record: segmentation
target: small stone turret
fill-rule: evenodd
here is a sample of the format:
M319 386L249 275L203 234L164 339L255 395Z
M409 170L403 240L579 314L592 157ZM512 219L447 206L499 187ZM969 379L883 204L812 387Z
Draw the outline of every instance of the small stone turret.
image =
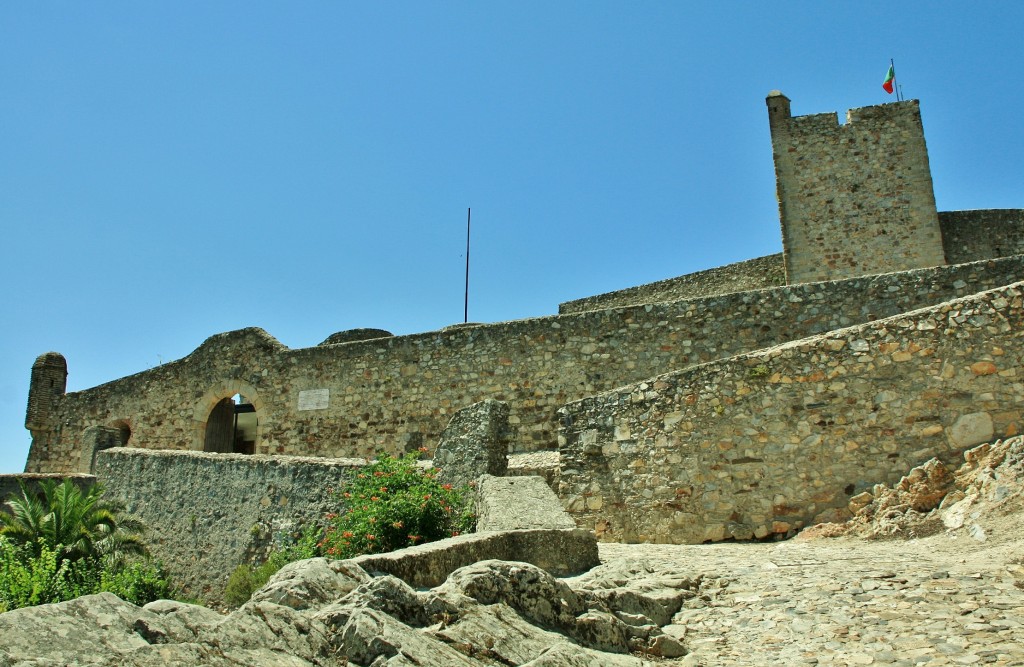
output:
M36 437L37 432L53 430L50 421L51 411L56 400L66 393L67 365L64 356L56 352L47 352L37 358L32 367L25 426Z
M778 90L773 90L767 95L766 102L769 112L769 124L773 133L780 129L785 127L783 121L788 120L791 116L791 104L790 99Z

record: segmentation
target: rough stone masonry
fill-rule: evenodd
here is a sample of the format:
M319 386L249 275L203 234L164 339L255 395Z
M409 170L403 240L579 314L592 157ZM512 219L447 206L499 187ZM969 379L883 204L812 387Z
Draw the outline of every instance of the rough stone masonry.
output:
M775 155L786 284L780 284L779 259L770 257L565 305L560 315L399 336L374 328L332 334L319 347L291 350L258 328L214 335L183 359L84 391L65 393L68 363L56 352L42 354L33 366L26 425L33 433L28 472L99 472L102 450L127 446L164 462L164 452L205 452L211 463L251 451L270 463L280 456L358 457L434 448L453 416L488 399L508 403L507 447L510 452L560 451L560 495L581 526L598 529L604 539L682 541L779 535L842 506L843 496L903 471L926 452L954 453L984 432L1002 436L1017 428L1021 397L1015 375L1016 337L1003 329L1018 313L1014 283L1024 278L1024 214L1020 210L936 213L919 104L913 101L852 110L842 127L834 114L792 117L785 95L768 96L769 123ZM166 483L184 485L185 458L181 468L166 467Z

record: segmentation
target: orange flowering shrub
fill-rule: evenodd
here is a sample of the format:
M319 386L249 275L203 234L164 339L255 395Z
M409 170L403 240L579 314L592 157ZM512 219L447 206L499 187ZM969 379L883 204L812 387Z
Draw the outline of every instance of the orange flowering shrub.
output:
M346 485L334 494L341 507L337 513L326 516L328 523L318 550L328 557L345 558L366 553L382 553L471 531L475 524L475 516L471 513L469 487L459 488L437 482L435 469L421 470L416 466L417 454L411 453L399 458L384 456L351 476Z

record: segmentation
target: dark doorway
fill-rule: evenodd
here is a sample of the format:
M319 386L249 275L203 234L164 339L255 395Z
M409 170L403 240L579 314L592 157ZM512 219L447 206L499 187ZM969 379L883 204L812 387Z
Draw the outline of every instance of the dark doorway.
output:
M211 411L206 423L204 443L204 450L209 452L253 454L255 449L258 419L255 407L239 394L235 394L233 397L225 398L218 402Z

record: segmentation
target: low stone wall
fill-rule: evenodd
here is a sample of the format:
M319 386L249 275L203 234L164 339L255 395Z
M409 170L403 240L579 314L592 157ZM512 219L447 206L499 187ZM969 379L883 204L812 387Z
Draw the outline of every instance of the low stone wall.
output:
M559 313L564 314L661 302L685 300L786 285L784 260L782 253L778 253L651 283L566 302L559 305Z
M895 483L902 473L934 456L950 463L962 450L993 438L1015 435L1024 425L1024 312L1022 282L933 307L665 375L568 405L561 410L559 495L580 528L594 528L602 540L687 543L784 535L812 520L843 518L848 498L879 482Z
M272 543L283 533L290 533L336 508L329 491L339 486L349 471L366 463L362 460L324 459L179 452L116 448L97 453L96 475L107 488L108 497L123 503L127 510L144 521L148 528L145 537L153 555L164 563L174 580L189 595L209 601L220 601L229 574L240 564L263 559Z
M388 553L359 556L351 560L368 572L382 572L399 578L414 587L432 587L441 585L455 569L485 560L521 561L533 564L556 576L562 577L580 574L600 564L596 540L590 531L571 529L530 529L475 533L415 546Z
M942 232L944 250L947 263L951 264L977 261L981 259L1017 255L1024 253L1024 209L983 209L945 212L939 212L939 221Z
M655 375L880 318L1024 279L1024 256L834 282L806 284L682 301L636 306L469 327L454 330L289 350L262 330L250 329L213 336L186 358L85 391L53 398L46 427L36 428L27 469L34 472L73 472L88 464L88 429L99 426L115 429L123 444L151 449L203 450L207 421L222 399L238 392L251 402L258 422L255 451L260 454L371 458L381 452L398 453L423 446L433 447L453 413L488 398L509 403L509 421L516 434L513 453L556 448L556 412L560 405Z

